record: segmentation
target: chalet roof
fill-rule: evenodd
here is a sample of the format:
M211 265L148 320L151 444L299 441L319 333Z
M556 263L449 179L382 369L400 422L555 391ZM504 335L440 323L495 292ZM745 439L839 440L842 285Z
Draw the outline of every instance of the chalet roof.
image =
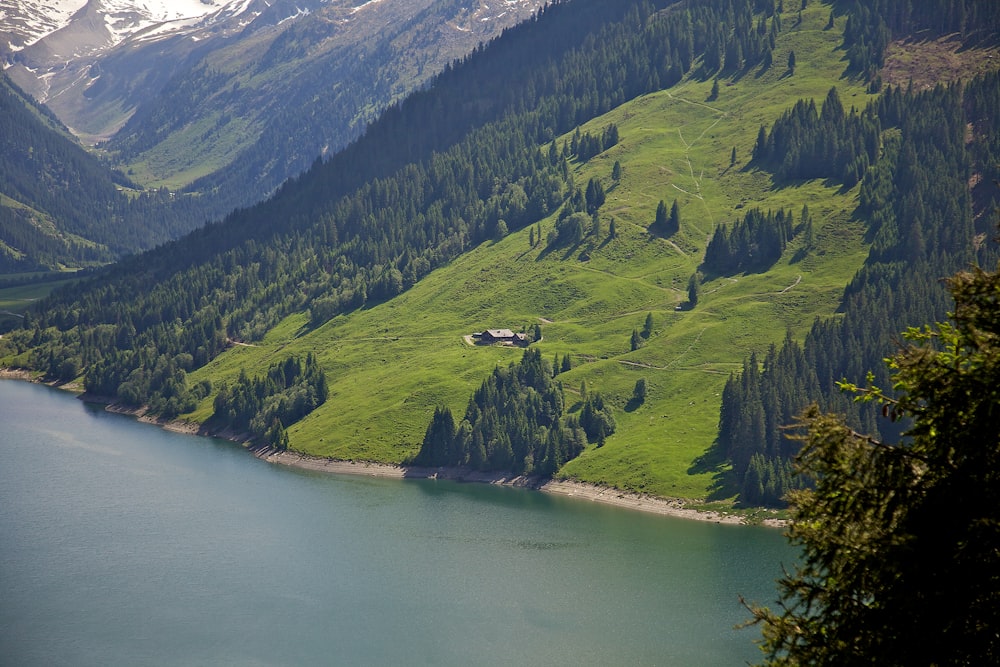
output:
M497 339L510 339L514 338L514 332L509 329L489 329L484 332L491 337Z

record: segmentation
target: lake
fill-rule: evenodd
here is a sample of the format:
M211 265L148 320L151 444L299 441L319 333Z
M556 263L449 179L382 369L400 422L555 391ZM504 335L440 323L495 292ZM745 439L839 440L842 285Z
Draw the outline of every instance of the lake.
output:
M733 630L747 615L737 596L766 603L777 596L774 580L796 555L777 529L716 524L652 515L526 490L434 480L397 480L322 474L266 464L230 442L169 432L83 403L64 392L24 382L0 381L0 663L14 665L684 665L739 665L756 658L759 629Z

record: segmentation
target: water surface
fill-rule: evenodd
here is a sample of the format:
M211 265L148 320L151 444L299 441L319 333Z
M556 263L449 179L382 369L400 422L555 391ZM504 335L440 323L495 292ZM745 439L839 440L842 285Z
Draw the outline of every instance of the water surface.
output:
M0 382L0 663L15 665L510 665L739 665L756 658L756 630L733 630L747 615L737 598L772 601L781 563L790 564L795 555L777 530L719 525L651 515L531 491L431 480L392 480L313 473L266 464L229 442L172 433L84 404L63 392L22 382Z

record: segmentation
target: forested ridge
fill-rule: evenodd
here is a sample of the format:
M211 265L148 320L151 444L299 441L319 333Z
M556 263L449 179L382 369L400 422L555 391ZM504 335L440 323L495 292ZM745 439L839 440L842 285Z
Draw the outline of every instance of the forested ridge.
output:
M195 217L198 207L191 196L175 196L164 189L143 191L126 177L79 146L57 120L28 98L4 74L0 74L0 147L4 156L0 163L0 193L11 199L0 204L0 273L9 273L104 264L122 255L150 247L191 230L205 221Z

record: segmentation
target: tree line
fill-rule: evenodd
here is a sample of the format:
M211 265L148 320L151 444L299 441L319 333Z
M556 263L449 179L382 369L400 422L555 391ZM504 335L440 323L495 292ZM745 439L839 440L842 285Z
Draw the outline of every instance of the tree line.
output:
M889 374L881 360L891 351L896 334L916 322L939 321L952 306L940 278L974 263L977 257L996 260L996 243L976 233L969 182L974 157L996 144L1000 129L995 112L984 116L979 105L1000 93L1000 77L992 75L923 92L889 88L870 109L886 132L879 160L865 173L861 188L858 214L866 221L871 245L867 260L844 291L839 319L817 320L801 346L789 337L780 347L772 347L763 360L753 355L745 362L742 373L731 376L723 393L717 445L733 463L734 485L749 499L755 497L756 482L747 478L752 460L781 468L798 450L798 444L788 439L782 428L812 401L826 410L843 414L853 428L886 439L898 438L906 422L879 418L878 406L854 402L839 390L839 380L870 376L877 386L890 386ZM776 504L792 485L777 484L764 500ZM969 144L966 130L970 113L975 114L977 131Z
M707 246L702 267L706 272L718 275L730 275L740 272L765 272L780 258L796 230L792 213L784 210L763 212L757 209L752 209L730 227L724 224L718 225ZM806 224L809 209L805 209Z
M758 164L771 171L777 180L828 178L841 182L849 189L860 181L869 166L877 160L879 154L881 129L871 107L860 113L853 109L846 113L835 87L830 90L819 112L813 100L800 100L773 124L770 132L761 126L752 156Z
M250 434L256 444L287 450L288 444L286 429L325 402L329 394L326 377L312 353L308 353L304 361L295 355L270 365L264 377L248 377L244 368L234 385L222 384L214 400L213 424L221 428Z
M525 350L520 362L510 364L507 368L497 367L470 398L462 421L457 424L449 408L438 407L428 426L419 452L411 462L416 465L469 467L482 471L501 471L550 477L567 461L579 455L589 441L601 443L615 430L615 423L611 408L598 393L583 397L579 415L566 415L564 392L551 364L542 358L540 350Z

